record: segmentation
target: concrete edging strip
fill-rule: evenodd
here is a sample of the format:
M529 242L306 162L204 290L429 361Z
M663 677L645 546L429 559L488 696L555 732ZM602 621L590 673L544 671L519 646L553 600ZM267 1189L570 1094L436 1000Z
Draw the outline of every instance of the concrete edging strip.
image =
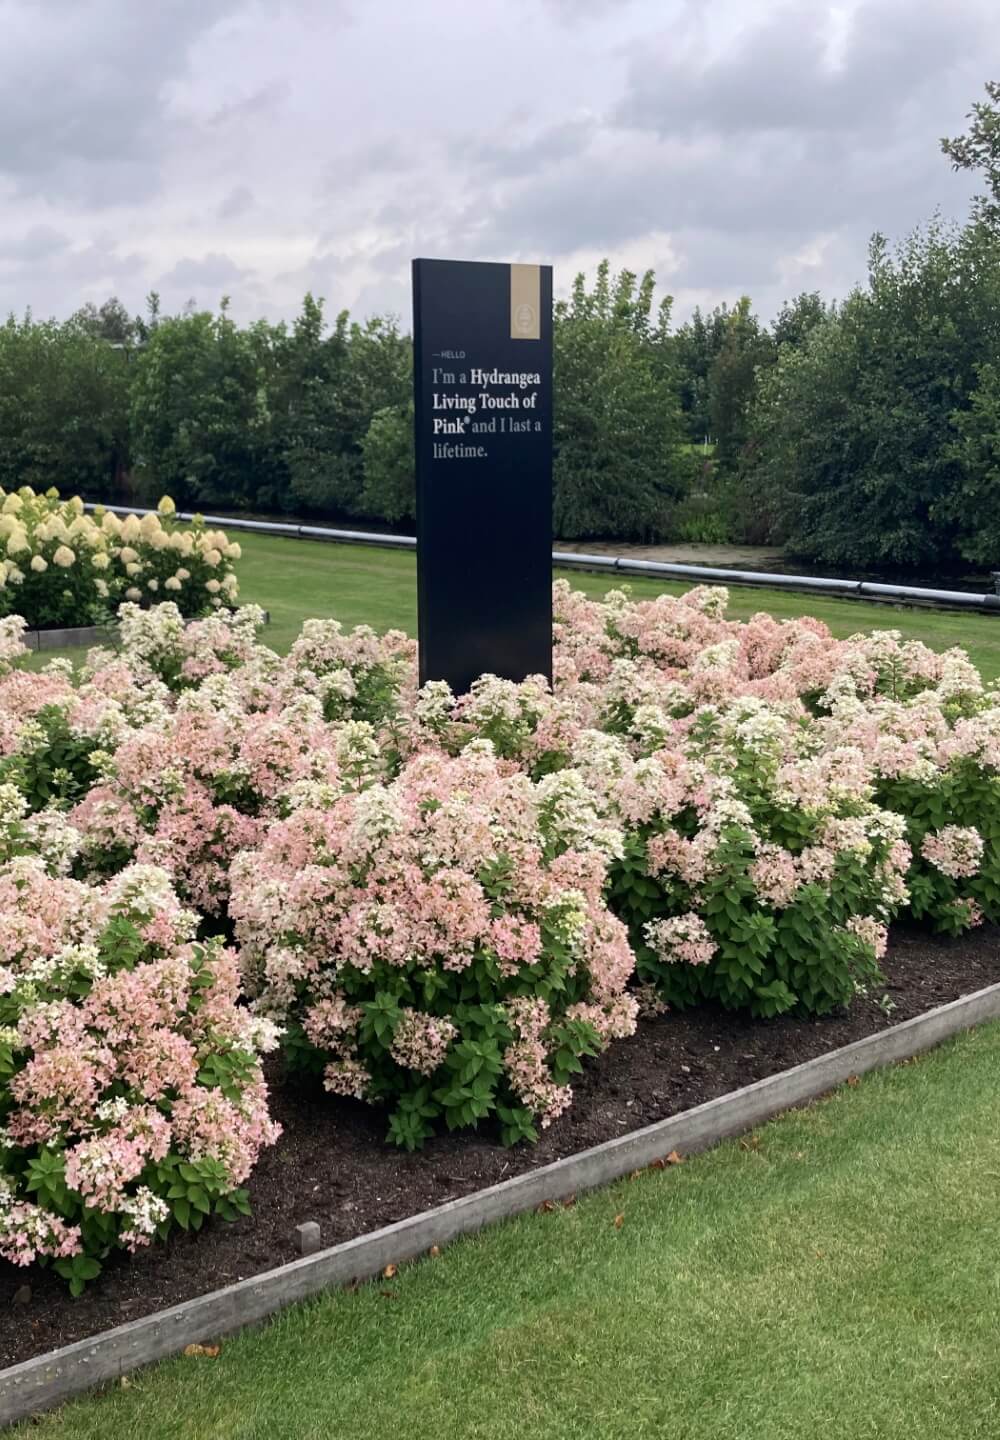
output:
M187 1345L219 1337L264 1320L279 1310L329 1289L369 1278L389 1265L416 1258L432 1247L555 1200L606 1184L673 1152L694 1153L821 1095L853 1076L908 1058L984 1021L1000 1018L1000 987L998 983L883 1031L628 1134L362 1236L0 1371L0 1425L5 1425L59 1403L95 1385L179 1352Z
M22 636L23 642L30 651L46 651L59 648L88 647L101 645L115 642L117 627L113 624L62 628L44 630L34 629L27 629ZM265 625L270 623L270 613L266 609L263 613ZM185 624L190 624L192 620L187 620Z

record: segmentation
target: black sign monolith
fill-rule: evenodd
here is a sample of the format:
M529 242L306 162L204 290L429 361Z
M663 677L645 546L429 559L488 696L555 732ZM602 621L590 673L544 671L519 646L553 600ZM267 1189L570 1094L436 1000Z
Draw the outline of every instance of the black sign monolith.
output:
M552 521L552 267L418 259L413 262L415 442L416 452L420 681L445 680L460 694L483 672L518 681L533 673L551 678L552 634L551 581Z

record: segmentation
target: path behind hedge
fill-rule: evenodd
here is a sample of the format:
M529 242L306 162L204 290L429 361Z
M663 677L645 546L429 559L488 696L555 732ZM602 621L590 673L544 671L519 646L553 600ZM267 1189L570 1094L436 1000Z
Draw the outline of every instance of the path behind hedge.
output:
M304 619L313 616L338 618L347 625L366 623L379 630L395 627L416 633L415 555L370 547L328 544L233 532L244 552L237 566L242 600L257 602L270 611L273 620L264 635L265 643L281 651L288 650ZM1000 675L1000 615L925 610L832 599L747 587L731 589L730 616L743 619L762 609L782 618L811 614L826 621L838 637L873 628L894 628L939 650L962 644L988 680ZM638 599L663 593L682 594L691 585L633 578L628 583ZM613 584L607 577L577 572L564 572L573 585L593 596L603 595ZM37 666L59 652L79 661L81 651L64 651L33 657Z
M271 1327L224 1343L220 1358L181 1358L21 1432L45 1440L363 1440L578 1440L669 1436L681 1440L897 1440L967 1440L1000 1434L1000 1124L1000 1026L991 1026L763 1128L757 1136L581 1199L574 1207L507 1223L352 1294L339 1292L285 1314Z

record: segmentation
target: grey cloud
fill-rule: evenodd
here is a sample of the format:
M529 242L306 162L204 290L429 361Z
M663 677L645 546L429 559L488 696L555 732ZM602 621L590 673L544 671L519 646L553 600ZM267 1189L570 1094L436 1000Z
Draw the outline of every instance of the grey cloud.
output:
M177 262L172 269L162 277L162 285L171 287L198 286L206 287L221 286L244 279L248 272L239 266L228 255L212 252L200 258L186 257Z
M961 0L947 14L912 13L900 0L863 0L833 62L828 53L827 9L812 0L768 6L712 60L698 62L699 7L687 6L687 35L679 21L661 42L633 46L625 97L599 117L562 120L521 141L477 134L451 144L450 157L467 175L463 202L453 206L440 230L448 235L452 253L536 254L547 257L580 250L614 250L668 232L682 258L678 275L690 285L722 283L726 272L732 294L774 282L786 259L816 238L852 230L859 278L872 229L906 230L942 202L962 212L969 183L952 175L938 153L935 115L957 114L978 85L965 71L983 36L984 4ZM402 217L392 208L379 218L388 224Z
M390 228L404 225L408 217L406 208L396 202L390 202L379 209L376 213L375 219L380 226Z
M364 180L402 173L414 167L414 147L401 136L384 136L349 151L328 166L324 187L329 191L335 190L346 181Z
M297 300L308 291L317 296L329 299L337 306L341 303L337 297L337 286L341 276L341 262L335 254L323 251L313 255L302 265L293 269L283 270L275 277L278 281L292 288Z
M112 237L105 236L76 249L59 243L53 232L35 253L27 253L23 245L15 257L7 245L0 256L0 314L23 313L29 309L39 316L68 315L88 299L99 301L114 293L136 297L137 304L146 290L141 279L147 264L146 257L137 251L119 252Z
M959 214L967 202L968 181L950 174L931 140L888 158L884 150L860 161L850 147L827 147L797 137L791 145L772 135L738 147L677 148L661 145L633 153L614 151L589 157L586 167L571 167L515 185L491 203L479 238L498 254L516 253L551 259L581 248L604 251L645 246L650 265L655 258L649 236L669 234L679 265L665 282L672 288L711 288L735 297L746 291L762 305L775 304L799 286L782 283L780 273L789 258L820 239L843 260L835 276L841 288L863 278L868 237L877 227L899 235L930 214L936 204L950 196ZM821 266L810 283L824 285L825 269ZM470 207L479 216L485 201Z
M247 185L239 185L230 190L219 206L218 213L221 219L234 219L245 214L254 207L255 201L253 193Z
M146 257L140 252L132 251L121 254L111 245L104 243L95 243L73 252L67 258L67 268L80 277L89 281L115 276L124 279L140 274L146 265Z
M986 75L1000 73L1000 32L992 25L990 0L711 0L441 0L380 0L379 5L315 0L0 0L0 306L66 313L115 289L132 310L154 286L169 305L231 293L236 315L292 315L307 287L337 306L407 311L410 255L552 260L564 282L581 261L605 252L635 268L660 262L679 306L748 292L763 311L803 286L837 294L863 275L868 236L876 227L896 236L935 209L962 216L972 186L938 154L938 136L957 132Z
M155 163L169 139L164 107L164 85L182 70L192 44L239 0L160 0L154 5L139 5L130 0L80 0L73 4L38 5L8 0L0 8L4 44L0 52L0 172L14 178L20 191L50 195L62 201L74 193L93 205L117 203L127 197L149 192L155 182Z
M654 182L642 166L614 161L609 164L591 160L587 167L562 170L543 179L529 179L495 199L486 228L493 242L502 249L535 250L552 253L571 251L585 244L588 248L611 249L638 236L663 228L663 219L671 214L669 188ZM482 207L477 204L466 209L464 219L467 224L477 229ZM685 203L680 182L676 184L676 203Z
M411 245L407 242L387 246L375 252L370 259L371 266L378 274L393 274L408 264L409 260L413 258Z
M460 163L471 167L473 172L481 177L501 178L515 178L536 173L583 155L598 129L598 121L580 119L557 123L520 142L512 141L498 142L491 137L463 137L452 145L452 155Z
M813 0L798 0L769 8L755 24L752 20L742 40L702 66L690 47L679 45L676 33L665 33L654 46L644 45L633 57L628 92L615 114L620 122L669 136L704 133L746 136L747 132L779 130L800 134L813 130L862 131L898 118L903 106L929 86L939 88L949 67L978 53L990 34L987 8L977 0L961 0L948 6L912 5L911 0L862 0L849 25L843 57L830 63L829 12Z
M569 25L596 18L603 18L607 16L619 15L629 5L629 0L543 0L544 7L563 23Z
M407 264L407 269L390 281L364 287L353 297L352 308L359 315L379 313L395 317L403 329L409 330L412 310L409 269Z
M68 249L72 243L68 236L48 225L41 224L33 226L21 235L14 235L5 240L0 237L0 260L15 262L48 259Z
M291 86L289 82L281 81L262 86L240 100L229 102L218 109L208 119L208 125L217 127L235 124L240 125L261 115L271 114L283 104L291 94Z

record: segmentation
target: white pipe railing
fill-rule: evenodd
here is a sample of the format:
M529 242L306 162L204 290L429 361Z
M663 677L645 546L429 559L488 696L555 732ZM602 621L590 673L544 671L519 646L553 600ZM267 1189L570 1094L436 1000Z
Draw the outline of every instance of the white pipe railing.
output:
M553 551L552 560L558 567L651 578L679 579L693 582L762 587L876 601L1000 612L1000 594L969 592L833 578L794 575L643 560L632 557ZM200 516L206 525L238 531L326 542L378 546L394 549L416 550L416 537L281 522L257 521L205 514ZM131 506L86 504L86 510L101 508L140 516L159 513L151 509ZM195 518L195 512L177 512L174 518L187 522Z

